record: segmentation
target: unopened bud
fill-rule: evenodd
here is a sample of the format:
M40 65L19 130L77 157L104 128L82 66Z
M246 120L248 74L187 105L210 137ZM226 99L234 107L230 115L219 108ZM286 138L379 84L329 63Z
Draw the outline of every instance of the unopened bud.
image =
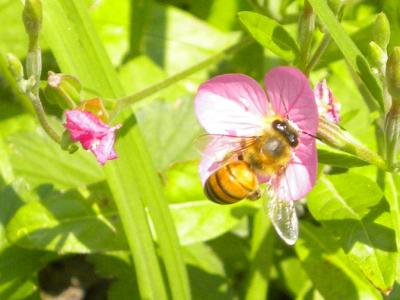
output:
M397 162L397 157L399 152L400 142L400 111L398 107L392 105L392 107L386 116L385 121L385 126L386 148L386 154L389 165L392 166Z
M372 41L369 44L369 48L368 59L372 67L376 69L379 73L380 74L377 75L382 76L385 74L385 70L388 57L387 56L386 51L382 50L382 49L379 45Z
M62 109L73 108L79 103L81 99L80 94L82 88L80 83L78 79L74 76L60 73L60 74L49 72L47 84L44 90L45 98L51 103L59 105Z
M388 90L392 97L392 105L398 107L400 106L400 47L395 47L392 53L389 57L386 67L386 77L388 88Z
M26 31L29 37L30 43L30 48L31 50L37 47L37 43L42 24L42 4L41 0L25 0L25 4L23 12L23 20Z
M96 116L97 118L101 119L104 123L108 123L109 119L109 117L108 113L103 104L103 101L99 98L93 98L95 99L91 99L83 101L82 102L79 106L81 110L89 112Z
M386 51L388 45L390 40L390 24L385 14L383 12L379 14L378 15L374 24L373 31L373 41L384 51Z
M16 80L18 82L24 79L24 71L23 66L20 60L14 55L10 53L8 54L7 55L8 67L11 73Z
M42 70L42 62L41 51L38 47L34 49L29 51L27 55L26 62L26 70L28 78L30 77L34 77L35 78L37 87L38 87Z
M369 149L359 141L354 138L351 134L344 130L340 128L337 124L333 123L322 117L319 117L319 124L317 133L317 137L323 142L328 145L334 148L351 154L362 160L363 160L371 164L375 165L384 170L386 170L387 166L385 162L378 154L374 152Z

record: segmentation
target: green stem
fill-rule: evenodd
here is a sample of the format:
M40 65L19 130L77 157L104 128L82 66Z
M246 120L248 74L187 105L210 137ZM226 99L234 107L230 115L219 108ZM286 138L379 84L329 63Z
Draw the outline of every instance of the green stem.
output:
M226 59L228 55L230 55L242 49L254 41L250 38L247 38L237 43L230 47L204 60L197 64L174 75L164 80L154 84L136 93L122 98L118 100L116 105L109 115L111 120L116 117L119 112L132 104L141 100L156 93L197 72L201 70L217 63L224 59Z
M329 33L326 33L323 38L320 44L313 55L312 56L308 64L305 69L305 73L306 75L310 74L310 73L317 64L325 51L329 45L331 40L331 37Z
M399 138L400 134L400 111L396 107L392 106L391 110L387 114L385 120L385 138L386 154L386 158L390 167L394 166L397 162L397 158L399 151L400 142Z
M319 139L328 145L332 147L351 154L356 156L358 158L378 167L379 168L385 171L388 171L388 167L386 163L377 153L373 152L347 132L343 130L338 126L322 117L320 117L317 135Z
M255 0L248 0L247 2L252 6L254 10L258 12L258 13L265 14L265 11L263 7Z
M300 67L300 69L305 70L306 65L309 59L309 55L314 31L315 27L315 15L311 6L307 0L304 0L304 9L301 17L299 23L299 28L298 39L300 47L299 59L298 60Z
M56 143L60 144L61 142L61 137L52 127L48 122L46 114L44 110L40 99L38 95L36 95L31 92L27 95L30 99L32 103L39 121L42 127L45 131Z
M400 185L400 174L387 174L386 183L387 183L386 198L389 203L390 208L390 212L392 216L392 221L393 219L396 235L396 240L398 250L400 245L400 196L398 192L398 188Z
M254 217L253 232L251 242L251 248L250 259L251 263L249 272L247 289L245 299L248 300L267 299L269 284L269 273L273 263L273 254L275 235L265 211L261 208Z
M118 159L108 163L104 168L108 185L111 191L119 213L126 236L133 261L141 299L164 300L170 294L172 299L178 300L191 298L189 283L172 217L168 207L168 202L163 195L163 188L134 116L130 110L125 110L116 121L123 123L123 127L117 133L118 137L116 145ZM88 89L97 91L100 97L117 98L124 94L117 75L97 34L84 1L80 0L43 0L45 16L45 37L48 44L55 56L62 71L76 75L85 85ZM150 231L149 221L146 215L146 207L158 238L158 248L154 243ZM169 294L165 282L166 276L171 289ZM159 264L164 263L165 269ZM159 249L160 256L156 255Z

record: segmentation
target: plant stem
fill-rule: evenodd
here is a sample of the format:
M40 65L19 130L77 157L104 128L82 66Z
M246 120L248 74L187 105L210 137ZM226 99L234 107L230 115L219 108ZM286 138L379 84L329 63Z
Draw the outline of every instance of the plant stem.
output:
M343 130L338 126L322 117L319 117L319 125L317 135L323 142L332 147L351 154L356 156L358 158L378 167L379 168L387 172L388 168L386 163L377 153L373 152L347 132Z
M206 59L195 65L176 74L171 76L164 80L154 84L136 93L122 98L118 100L116 100L117 104L111 112L110 117L111 120L116 117L119 112L123 109L130 106L130 105L156 93L195 73L211 65L215 64L224 59L226 59L227 55L230 55L242 49L252 43L254 41L249 37L242 40L228 48Z
M31 92L26 95L30 98L30 99L32 103L39 121L42 127L45 131L56 143L60 144L61 142L61 137L51 126L48 122L46 114L44 110L41 102L39 96L34 94Z
M317 64L319 61L321 57L329 45L330 41L331 41L331 37L329 33L326 33L323 38L320 44L311 58L308 64L305 69L305 74L308 75Z
M267 299L269 274L272 263L274 244L275 236L270 222L264 210L260 208L254 217L253 228L253 232L251 242L251 248L250 259L251 263L249 272L247 288L245 298L247 300Z
M304 7L303 12L300 18L299 23L298 39L300 47L300 52L298 61L300 66L300 69L305 70L306 65L308 61L314 31L315 27L315 15L311 6L307 0L304 0Z

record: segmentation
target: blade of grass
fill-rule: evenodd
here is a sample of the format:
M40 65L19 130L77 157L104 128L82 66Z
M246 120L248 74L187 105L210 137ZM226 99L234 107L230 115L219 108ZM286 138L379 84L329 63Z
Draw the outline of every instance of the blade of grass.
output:
M254 218L253 233L251 243L251 247L250 260L251 262L245 299L247 300L266 299L267 297L269 285L269 273L272 265L272 261L274 245L274 233L268 218L264 210L260 208Z
M382 89L372 73L367 60L342 27L329 7L326 1L314 0L309 0L309 2L322 23L324 24L332 37L348 62L362 80L375 99L379 104L382 109L383 107L383 94Z
M173 299L190 299L189 285L185 268L180 251L178 240L172 219L165 200L162 193L161 184L152 165L150 157L145 147L134 116L130 111L125 111L116 121L123 123L123 127L119 134L118 141L116 146L119 156L118 160L111 162L104 168L107 180L112 192L120 214L134 260L141 296L146 299L166 299L167 293L158 262L148 223L145 214L144 206L147 205L155 228ZM45 37L63 71L77 75L85 86L101 96L109 98L114 98L123 96L123 91L116 74L94 29L84 3L80 0L62 0L58 1L46 0L44 4L46 24Z

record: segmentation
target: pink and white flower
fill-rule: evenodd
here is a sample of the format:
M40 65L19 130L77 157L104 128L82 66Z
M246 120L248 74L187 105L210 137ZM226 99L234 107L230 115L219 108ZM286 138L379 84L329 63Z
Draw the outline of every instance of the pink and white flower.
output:
M94 154L99 164L104 165L107 160L112 160L117 158L117 155L114 149L115 135L115 131L122 126L118 125L111 127L104 123L98 118L90 112L78 110L68 110L65 112L66 118L66 124L64 125L69 132L73 141L79 141L84 149L89 150Z
M197 118L208 134L225 135L236 137L248 137L261 135L275 116L289 120L299 131L299 144L292 150L292 158L281 175L268 178L264 176L259 177L260 182L268 182L276 195L281 199L288 201L293 201L301 199L311 190L315 183L317 171L317 157L315 140L318 124L318 113L313 91L310 87L308 80L303 73L293 67L277 67L269 71L264 78L266 93L254 79L242 74L227 74L214 77L200 86L195 99L195 107ZM230 142L222 143L215 139L210 142L205 150L199 167L201 180L204 185L208 177L221 167L221 159L235 147L235 142Z
M328 86L326 80L323 80L316 85L314 91L315 100L317 105L319 114L324 117L330 121L335 123L339 123L340 119L339 110L340 112L340 104L335 102L333 94L331 90Z

